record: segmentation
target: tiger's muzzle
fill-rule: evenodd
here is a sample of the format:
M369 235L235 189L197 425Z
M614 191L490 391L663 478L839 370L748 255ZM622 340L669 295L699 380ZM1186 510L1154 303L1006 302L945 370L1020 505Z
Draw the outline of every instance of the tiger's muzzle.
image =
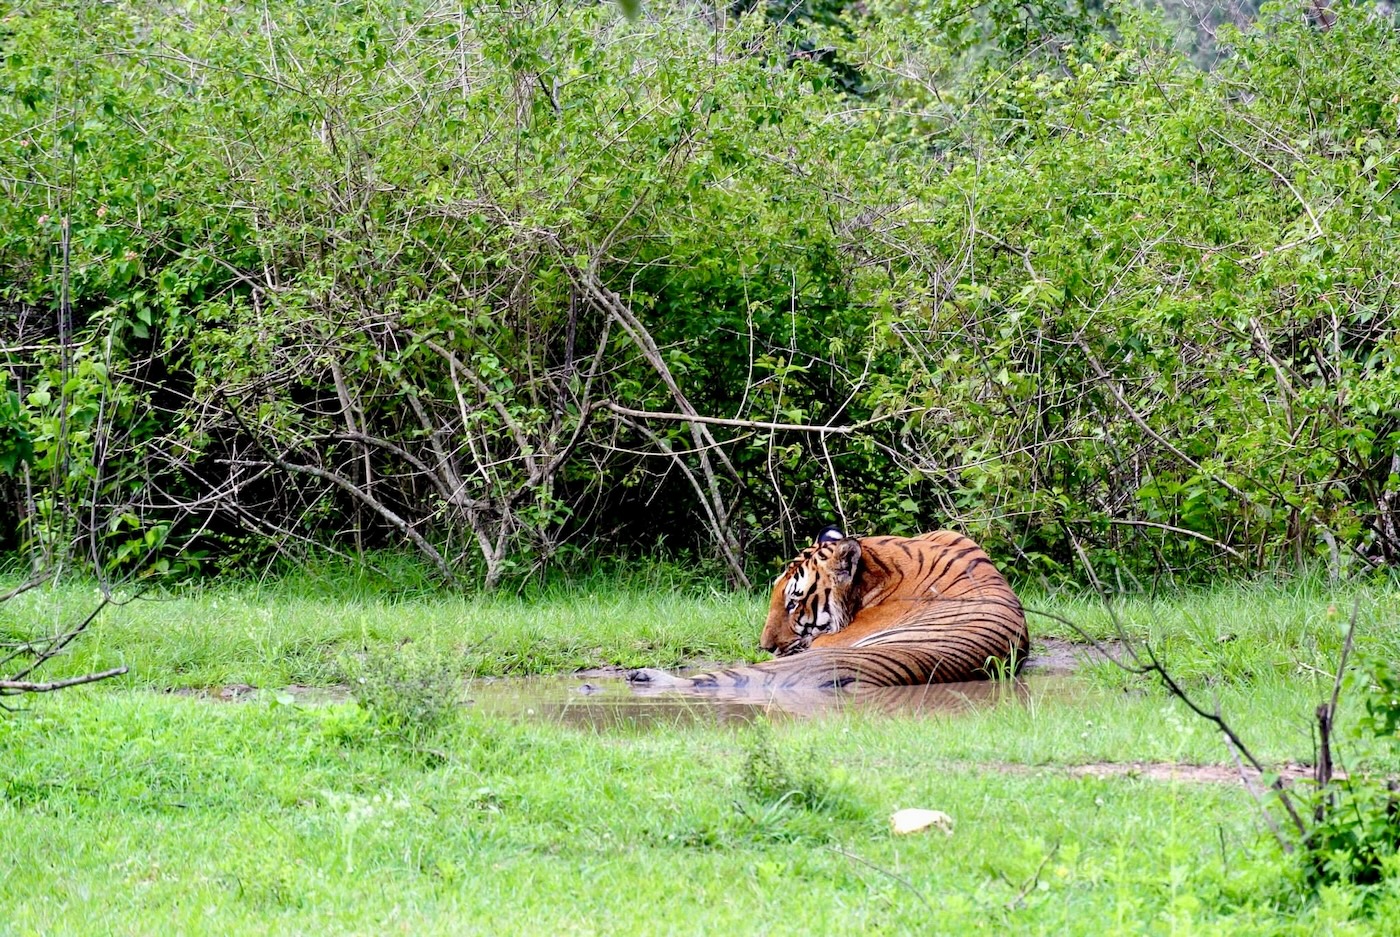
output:
M811 637L799 637L784 645L779 645L775 642L771 644L761 644L760 649L770 652L777 658L789 656L800 652L808 648L811 643Z

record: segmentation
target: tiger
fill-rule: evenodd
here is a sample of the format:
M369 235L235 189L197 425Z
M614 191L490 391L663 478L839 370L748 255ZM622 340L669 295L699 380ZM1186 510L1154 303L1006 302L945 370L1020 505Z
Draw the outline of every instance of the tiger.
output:
M630 671L627 679L638 689L766 691L917 685L978 680L1017 674L1029 653L1029 636L1023 606L1003 575L974 540L953 531L939 531L912 537L881 536L851 537L829 526L777 576L759 645L776 656L771 660L682 678L653 668Z

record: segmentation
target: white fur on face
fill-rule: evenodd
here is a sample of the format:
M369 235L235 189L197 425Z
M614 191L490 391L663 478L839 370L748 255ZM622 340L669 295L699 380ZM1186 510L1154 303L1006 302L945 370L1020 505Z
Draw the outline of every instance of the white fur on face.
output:
M840 603L828 603L826 607L816 608L813 621L804 621L801 610L793 610L791 626L793 632L805 646L816 636L838 631L847 624ZM786 594L789 601L807 597L808 590L816 586L819 575L817 570L804 566L795 571L786 589Z
M838 602L831 602L827 608L818 611L814 634L825 634L837 632L846 627L849 623L844 605Z
M798 569L789 582L786 592L789 599L794 598L802 594L807 590L810 573L805 566Z

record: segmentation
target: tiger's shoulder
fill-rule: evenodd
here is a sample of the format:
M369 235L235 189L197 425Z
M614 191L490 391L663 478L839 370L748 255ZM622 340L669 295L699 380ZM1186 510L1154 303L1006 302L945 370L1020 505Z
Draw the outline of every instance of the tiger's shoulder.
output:
M863 551L880 554L912 556L944 552L951 549L960 550L970 548L982 553L981 547L973 540L960 532L948 530L939 530L908 537L884 535L861 537L860 542Z
M956 531L939 530L912 537L876 536L861 538L863 578L863 605L870 605L895 599L925 601L980 593L1010 591L1004 576L981 547L974 540Z

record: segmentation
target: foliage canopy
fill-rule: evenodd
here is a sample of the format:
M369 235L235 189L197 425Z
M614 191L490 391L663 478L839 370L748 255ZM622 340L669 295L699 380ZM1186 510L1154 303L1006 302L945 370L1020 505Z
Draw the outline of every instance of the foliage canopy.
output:
M568 550L701 546L742 577L831 519L871 533L960 526L1027 575L1067 569L1080 549L1127 574L1199 575L1324 558L1335 567L1395 559L1399 383L1393 294L1400 187L1400 50L1390 21L1347 6L1327 32L1270 12L1246 32L1221 32L1230 54L1209 74L1193 68L1156 19L1131 9L1071 10L1011 44L1003 22L942 1L817 10L794 25L753 10L649 6L631 23L612 7L384 0L326 6L42 2L0 19L0 303L7 344L0 441L6 507L31 552L87 540L116 567L167 542L229 562L309 541L344 550L409 539L448 576L502 577Z

